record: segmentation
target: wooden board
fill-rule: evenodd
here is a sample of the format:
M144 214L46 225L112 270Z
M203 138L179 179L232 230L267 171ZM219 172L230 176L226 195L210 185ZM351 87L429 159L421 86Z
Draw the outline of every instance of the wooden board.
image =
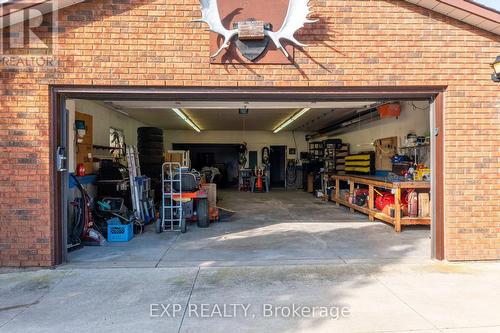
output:
M376 170L383 171L392 171L392 165L391 158L397 154L397 150L398 138L396 137L389 137L387 138L383 138L375 141L375 164Z
M353 181L357 183L368 185L373 185L379 187L391 189L396 188L430 189L430 182L426 181L403 181L397 182L389 181L384 177L377 176L347 175L332 174L329 176L333 179L338 179L342 181Z
M165 152L164 155L164 161L167 162L175 162L182 163L183 158L183 154L181 153L177 153Z
M90 115L78 112L75 112L75 120L81 120L85 122L86 134L83 138L82 143L76 143L75 152L76 150L76 165L83 163L85 170L85 175L93 174L92 148L93 142L93 117ZM90 158L88 157L90 153Z
M313 193L314 189L314 174L311 173L307 175L307 192L309 193Z
M429 217L430 215L430 202L429 193L419 193L418 196L418 216L421 217Z

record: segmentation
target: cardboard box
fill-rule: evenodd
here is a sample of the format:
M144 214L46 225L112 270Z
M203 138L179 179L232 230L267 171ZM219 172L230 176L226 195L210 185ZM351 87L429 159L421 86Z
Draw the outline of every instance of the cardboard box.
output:
M205 184L201 184L201 188L205 190L207 192L207 196L209 207L215 207L217 203L217 188L215 183L203 183Z
M164 154L165 162L175 162L182 163L182 153L173 153L167 152Z

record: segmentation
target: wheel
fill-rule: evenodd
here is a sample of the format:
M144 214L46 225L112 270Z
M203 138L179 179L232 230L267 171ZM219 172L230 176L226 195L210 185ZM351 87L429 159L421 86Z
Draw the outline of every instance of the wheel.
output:
M208 201L205 197L204 199L200 199L197 201L197 205L196 210L198 219L197 222L198 227L203 228L209 227L209 216Z
M139 152L139 160L143 160L144 165L145 164L163 164L163 153L157 150L153 150L149 151L149 150L145 152Z
M147 157L151 156L156 157L158 156L163 157L163 152L162 150L152 149L146 149L148 150L139 151L139 158L143 157Z
M139 155L139 161L141 164L156 164L160 165L163 164L164 157L161 155L155 155L157 156L151 155Z
M137 130L138 137L139 136L152 134L159 135L163 135L163 130L159 128L153 127L139 127Z
M146 135L138 136L137 142L138 144L138 146L143 146L147 145L152 142L159 143L163 143L163 135L151 134Z
M156 233L161 233L163 230L162 224L162 220L161 219L157 219L156 221L155 228Z
M144 174L151 178L160 178L161 176L161 165L157 164L146 164L140 163L141 169L142 174Z
M141 142L138 146L139 153L140 152L147 150L158 150L163 152L164 148L163 142L156 142L152 141L154 142Z
M187 231L187 224L185 219L182 219L180 223L181 234L182 233L186 233Z

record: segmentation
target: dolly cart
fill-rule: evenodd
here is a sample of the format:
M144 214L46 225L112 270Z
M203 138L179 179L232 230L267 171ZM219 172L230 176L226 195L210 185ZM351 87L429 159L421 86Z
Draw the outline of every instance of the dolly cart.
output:
M189 169L181 166L180 162L165 162L162 167L162 205L160 211L160 218L156 224L156 232L171 231L180 231L184 234L187 230L186 219L193 220L197 220L198 227L208 227L209 221L207 194L204 190L200 189L199 181L199 174L189 171Z

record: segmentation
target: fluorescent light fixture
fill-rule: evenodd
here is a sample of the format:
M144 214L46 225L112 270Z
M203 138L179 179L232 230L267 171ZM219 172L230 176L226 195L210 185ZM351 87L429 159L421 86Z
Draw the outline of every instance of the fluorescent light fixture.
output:
M112 110L121 114L125 116L130 117L129 113L125 111L119 106L116 105L112 102L104 102L104 105L108 107L109 108L110 106Z
M300 117L311 109L312 108L304 108L302 109L276 128L273 132L273 133L277 133L289 125Z
M197 132L201 132L200 128L183 113L180 109L176 108L172 108L171 110L172 110L183 120L189 125Z
M119 113L128 117L129 117L129 114L126 112L120 109L116 109L115 107L115 111Z

